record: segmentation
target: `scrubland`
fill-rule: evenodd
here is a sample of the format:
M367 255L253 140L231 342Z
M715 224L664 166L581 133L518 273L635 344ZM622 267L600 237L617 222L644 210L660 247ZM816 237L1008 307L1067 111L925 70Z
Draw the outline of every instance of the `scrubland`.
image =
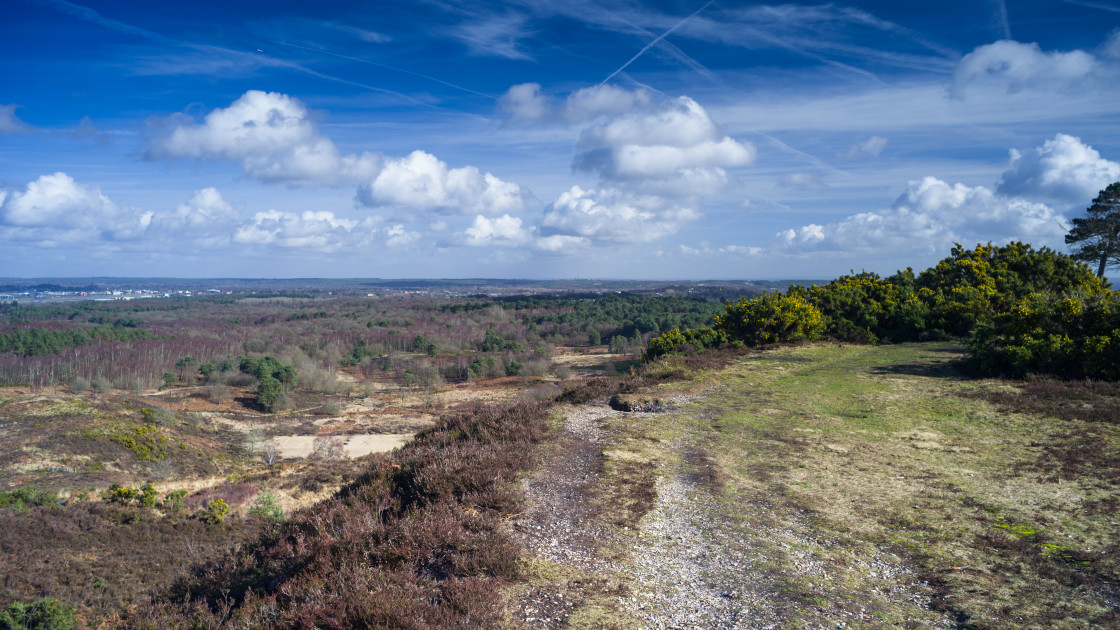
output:
M702 325L721 303L646 298L478 300L223 297L191 304L7 307L4 334L107 326L142 331L0 357L5 385L0 391L0 605L58 599L78 627L510 627L1115 627L1119 602L1120 392L1114 382L977 376L958 342L867 344L820 342L752 349L738 344L638 361L643 344L671 327ZM265 358L294 371L268 409L260 399Z

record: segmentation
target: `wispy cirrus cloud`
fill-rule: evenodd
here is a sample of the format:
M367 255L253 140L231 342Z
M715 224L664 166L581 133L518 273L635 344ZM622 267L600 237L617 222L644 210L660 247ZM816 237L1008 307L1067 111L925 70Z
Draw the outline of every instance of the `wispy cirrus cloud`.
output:
M133 35L159 42L167 43L173 41L158 33L117 20L107 17L91 8L64 0L23 0L31 4L47 7L66 15L102 26L124 34Z
M20 108L20 105L11 104L7 105L0 105L0 134L10 134L30 132L35 128L19 119L16 113L16 109Z
M448 30L449 34L466 45L472 54L502 57L515 60L532 60L531 56L520 40L533 36L533 31L528 28L528 16L516 13L482 15L471 18Z

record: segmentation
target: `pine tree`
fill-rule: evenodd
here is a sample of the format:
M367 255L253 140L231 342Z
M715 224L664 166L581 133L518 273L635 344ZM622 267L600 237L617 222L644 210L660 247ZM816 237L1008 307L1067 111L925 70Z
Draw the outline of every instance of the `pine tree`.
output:
M1098 264L1097 277L1103 277L1107 265L1120 265L1120 182L1115 182L1100 192L1087 210L1087 217L1072 219L1073 228L1065 238L1066 243L1074 246L1070 257L1079 260Z

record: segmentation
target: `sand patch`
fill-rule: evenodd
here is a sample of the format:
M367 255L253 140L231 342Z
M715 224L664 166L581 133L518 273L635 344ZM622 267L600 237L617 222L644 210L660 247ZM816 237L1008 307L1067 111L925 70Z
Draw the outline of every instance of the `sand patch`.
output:
M336 439L341 441L343 454L349 458L356 458L372 453L389 451L402 446L412 439L413 434L373 434L342 436L297 435L277 436L269 440L275 444L282 458L307 458L314 452L317 439Z
M557 352L550 358L553 363L574 368L589 368L599 366L605 363L633 359L633 354L610 354L607 345L588 347L572 347L566 346L556 348Z

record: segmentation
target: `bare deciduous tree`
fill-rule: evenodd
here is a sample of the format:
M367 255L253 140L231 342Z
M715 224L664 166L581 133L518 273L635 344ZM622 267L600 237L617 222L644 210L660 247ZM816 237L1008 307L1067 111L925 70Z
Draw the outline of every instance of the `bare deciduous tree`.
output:
M280 456L279 447L275 440L269 438L263 445L261 458L263 463L268 466L271 466L279 460Z

